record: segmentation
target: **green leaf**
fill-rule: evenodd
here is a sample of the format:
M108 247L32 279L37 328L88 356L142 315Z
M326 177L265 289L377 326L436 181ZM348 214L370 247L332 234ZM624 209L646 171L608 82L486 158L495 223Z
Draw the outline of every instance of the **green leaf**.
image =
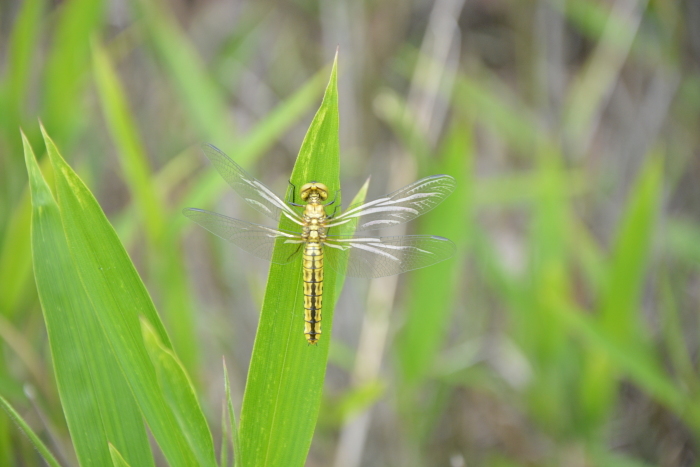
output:
M54 34L50 43L52 47L47 60L44 77L45 92L42 99L44 124L61 141L73 135L79 121L85 115L81 106L83 88L87 82L86 77L89 70L89 46L92 36L98 32L104 19L105 2L101 0L70 0L63 2L60 6Z
M643 167L629 196L630 201L622 219L615 243L610 266L608 283L600 304L600 314L601 324L609 331L622 340L636 340L639 336L641 322L638 310L638 305L646 272L646 268L652 245L652 235L655 229L663 183L663 159L657 155L652 155Z
M197 438L181 430L159 386L157 377L142 338L140 319L148 321L165 347L172 349L169 339L146 290L119 239L90 191L62 158L51 139L44 133L48 153L55 170L58 201L68 245L76 265L80 279L102 327L108 343L117 357L121 369L154 436L170 465L177 466L208 465L199 463L195 452L205 450L203 446L192 446Z
M10 417L22 430L25 433L39 453L44 459L50 467L61 467L60 465L53 455L44 444L39 437L26 422L2 396L0 396L0 404L5 411Z
M159 384L170 406L183 433L190 438L190 444L194 449L200 465L215 465L216 461L212 436L196 396L195 390L182 365L174 354L171 349L164 347L148 321L142 319L142 329L144 341L157 375Z
M613 363L628 375L632 381L641 387L652 396L675 412L681 417L690 422L697 430L700 420L697 405L688 400L674 383L665 375L661 364L650 356L644 347L623 342L610 335L608 331L600 328L592 317L587 313L571 303L560 302L557 310L560 318L578 334L582 336L594 351L594 358L587 360L588 366L597 363L606 365L597 373L588 370L587 376L601 374L604 369L611 375L610 363ZM595 401L608 403L607 394L603 394ZM602 390L608 390L607 386L600 384L596 387ZM608 359L599 358L601 353ZM615 378L608 376L613 382ZM584 399L585 403L592 399ZM601 416L597 412L593 415ZM584 383L591 384L588 380Z
M152 181L146 153L130 113L125 95L108 55L99 44L93 43L92 51L94 79L96 84L104 116L113 139L117 145L120 153L120 159L125 175L125 180L128 184L143 223L152 243L157 242L160 238L163 228L164 221L163 216L164 210L162 204L158 198Z
M454 308L453 303L454 291L458 285L455 279L460 277L461 259L459 254L445 263L411 273L406 322L397 341L397 357L403 380L412 385L428 374L436 361L438 351L447 331ZM421 218L421 232L443 236L452 239L460 245L462 251L471 237L472 223L470 206L473 206L473 182L467 178L472 170L470 166L472 161L473 149L470 133L466 128L464 122L460 121L453 126L443 151L443 160L439 167L446 173L457 177L457 190L437 209Z
M651 156L641 170L637 180L630 193L628 206L620 224L604 284L597 317L600 330L618 346L634 350L640 363L650 365L654 362L639 312L639 302L646 273L646 268L662 190L663 172L663 158L656 156ZM581 411L593 427L606 419L616 398L616 372L606 353L592 352L586 362L585 371L580 385ZM656 369L650 368L649 373Z
M14 20L12 32L7 44L7 55L6 68L7 74L3 83L1 100L3 111L0 117L0 123L6 132L6 141L11 144L14 150L16 143L16 132L27 109L25 102L28 96L31 82L31 68L33 56L37 53L36 43L40 34L42 18L46 4L46 0L28 0L23 2L17 16ZM8 151L7 156L14 159L17 163L14 167L21 168L20 151Z
M573 20L587 18L578 24L604 24L594 50L588 56L580 71L572 82L566 96L565 111L563 118L565 132L572 140L572 147L588 145L594 127L598 125L599 119L620 76L623 65L627 59L633 44L638 35L642 14L634 11L634 7L630 5L613 9L607 13L590 2L574 1L564 9ZM604 17L604 22L599 21Z
M678 305L671 282L668 271L664 271L660 279L661 314L662 318L664 343L667 351L672 373L677 375L681 384L688 387L688 392L697 394L700 387L700 381L693 362L693 352L689 350L687 339L684 333L684 327L679 315Z
M107 447L108 440L120 447L135 465L154 465L147 436L140 413L123 375L117 370L118 363L110 348L103 345L105 336L96 316L96 311L85 292L65 237L60 211L40 171L33 152L26 138L22 134L25 147L25 158L29 176L32 199L32 248L35 278L48 334L59 393L78 459L82 465L108 465L110 457Z
M94 76L103 110L111 135L119 150L119 157L124 173L124 178L130 189L141 223L145 228L148 241L149 265L161 286L159 291L162 299L163 309L168 311L164 319L168 322L175 347L187 368L194 372L197 365L198 357L193 312L184 274L185 270L179 245L179 237L172 235L164 235L165 226L168 210L157 194L157 186L153 181L146 152L129 109L126 97L108 55L100 45L93 44L93 66Z
M536 120L529 111L518 100L496 76L486 75L478 79L464 75L459 75L455 82L455 100L460 107L471 110L479 119L479 123L484 123L512 143L519 152L525 152L529 149L534 147L540 132L534 123Z
M240 427L242 466L303 466L307 455L319 410L332 327L333 310L338 291L337 282L341 281L335 272L326 267L324 274L324 286L322 335L318 345L308 345L304 336L302 276L301 259L285 265L272 264L243 400ZM337 77L336 61L331 72L331 77L321 106L314 118L304 140L290 182L298 189L303 184L313 180L327 184L330 193L338 193L336 202L340 204ZM282 229L294 228L292 222L285 219L279 224Z
M207 74L201 59L187 37L177 26L177 22L170 11L158 2L150 0L136 0L131 3L142 16L141 20L155 53L167 70L166 77L171 80L174 87L200 134L209 135L223 147L233 142L233 125L226 109L226 99Z
M228 467L229 464L228 459L228 452L229 438L228 417L227 419L228 410L226 401L224 401L221 414L221 441L219 455L219 465L223 467ZM235 463L235 457L234 460Z
M237 425L235 412L232 401L230 391L230 384L225 361L223 363L226 398L226 402L230 423L230 428L232 440L234 467L243 465L243 461L241 459L241 448L239 430ZM222 467L226 467L223 462L222 463ZM224 442L222 439L222 445Z
M7 225L0 249L0 282L3 286L3 292L0 296L0 315L11 317L16 313L23 298L26 294L27 287L30 281L31 265L30 255L31 248L29 239L30 235L31 210L29 193L25 192L11 216Z
M354 387L343 395L342 399L334 405L333 410L337 415L338 420L347 423L368 410L380 400L387 393L387 383L382 380L373 379Z
M126 462L126 461L115 447L110 443L109 445L109 449L112 461L112 465L115 467L130 467L130 464Z

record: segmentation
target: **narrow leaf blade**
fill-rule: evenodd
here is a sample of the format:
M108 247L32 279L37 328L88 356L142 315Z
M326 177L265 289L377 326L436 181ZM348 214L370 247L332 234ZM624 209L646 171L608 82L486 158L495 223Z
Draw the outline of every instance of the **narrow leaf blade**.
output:
M30 440L34 446L50 467L61 467L58 462L39 437L9 403L9 402L0 395L0 405L10 417L22 430Z

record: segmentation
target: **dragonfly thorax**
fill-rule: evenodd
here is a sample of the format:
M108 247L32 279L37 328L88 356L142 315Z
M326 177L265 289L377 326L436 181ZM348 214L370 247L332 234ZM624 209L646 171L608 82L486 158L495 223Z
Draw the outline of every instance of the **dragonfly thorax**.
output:
M326 215L323 204L311 202L305 206L302 218L303 222L302 233L302 238L308 241L318 242L324 240L326 235L325 220L326 222Z

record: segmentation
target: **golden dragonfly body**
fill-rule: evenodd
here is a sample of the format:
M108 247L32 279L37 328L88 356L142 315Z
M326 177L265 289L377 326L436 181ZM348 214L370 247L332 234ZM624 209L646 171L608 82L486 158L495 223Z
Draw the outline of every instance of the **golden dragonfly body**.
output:
M305 318L304 333L309 344L316 344L321 333L322 306L323 294L323 244L326 239L326 223L327 217L323 203L328 197L328 189L324 184L312 182L301 187L301 199L307 202L302 215L303 223L301 237L304 242L303 259L302 258Z
M259 257L281 264L291 262L300 251L302 256L305 319L304 334L309 344L317 344L321 331L324 267L329 266L338 272L349 276L370 278L394 275L428 266L447 259L453 255L455 247L451 241L442 237L426 235L413 235L393 237L369 235L346 235L342 233L344 226L352 226L356 232L370 231L407 222L429 211L447 197L455 189L455 179L448 175L438 175L424 178L381 198L351 208L337 216L327 216L326 207L335 201L327 202L329 195L328 189L323 183L311 182L302 186L299 193L304 205L284 201L263 184L249 175L229 157L212 145L203 145L203 151L226 181L252 207L277 221L285 218L298 225L299 231L275 229L195 208L185 208L183 214L216 235Z

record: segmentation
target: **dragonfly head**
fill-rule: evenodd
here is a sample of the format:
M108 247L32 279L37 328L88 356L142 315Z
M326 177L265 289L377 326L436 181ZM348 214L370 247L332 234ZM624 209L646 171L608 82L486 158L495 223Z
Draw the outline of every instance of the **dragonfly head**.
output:
M310 198L317 197L322 201L325 201L328 197L328 189L326 185L322 183L315 182L311 182L306 184L301 187L300 193L302 201L306 201Z

